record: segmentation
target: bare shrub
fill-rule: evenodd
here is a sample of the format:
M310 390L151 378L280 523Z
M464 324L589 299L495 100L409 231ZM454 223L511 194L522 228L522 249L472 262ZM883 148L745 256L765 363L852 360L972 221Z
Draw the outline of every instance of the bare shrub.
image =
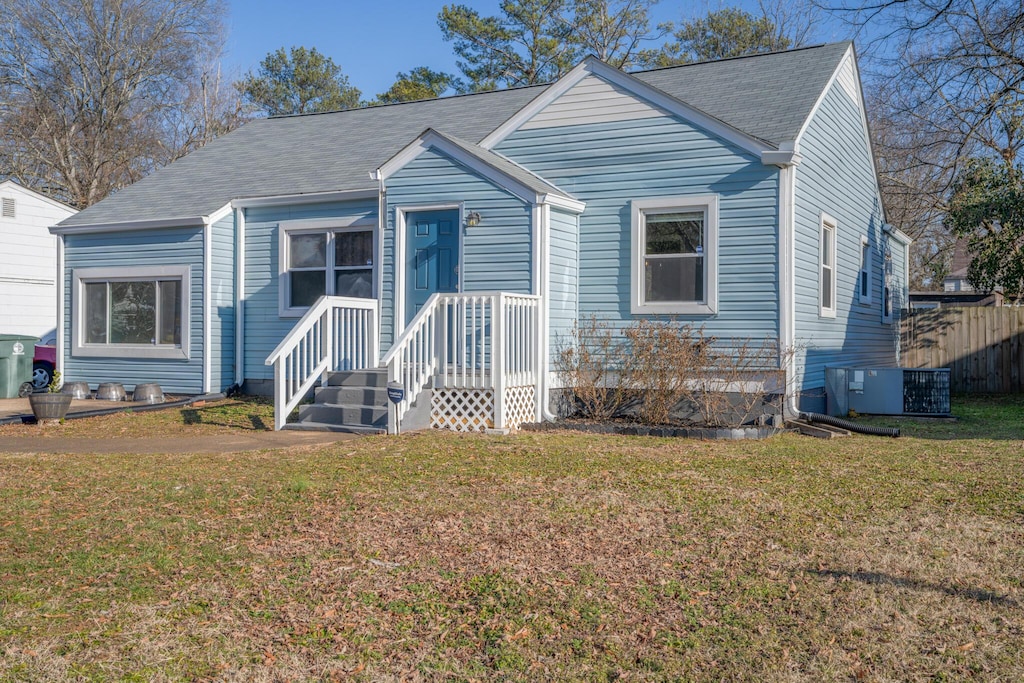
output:
M789 352L780 353L778 342L771 338L758 343L750 339L735 339L727 344L720 343L716 338L706 336L701 328L693 346L699 350L694 364L688 369L689 379L684 386L683 397L691 403L705 425L717 427L735 426L762 412L764 406L771 406L774 412L780 412L786 391L784 366Z
M562 345L556 357L556 368L563 380L565 398L582 416L595 419L608 419L615 416L635 400L636 394L630 381L621 382L619 378L631 376L634 363L616 328L592 316L581 323L577 321L569 337Z
M793 353L780 350L777 340L730 339L721 340L689 325L681 325L671 320L637 320L621 332L593 317L582 325L577 324L568 343L559 352L557 366L564 381L566 398L582 416L595 419L607 419L621 415L631 407L640 423L651 425L665 424L671 421L673 412L681 402L687 405L696 417L693 422L712 427L736 426L756 418L765 412L781 412L786 394L785 369Z
M643 424L664 424L669 421L672 410L686 394L686 384L693 368L698 362L703 353L701 346L702 340L694 334L690 326L679 327L670 321L653 321L641 319L622 332L629 342L632 361L629 376L622 378L638 396L637 417Z

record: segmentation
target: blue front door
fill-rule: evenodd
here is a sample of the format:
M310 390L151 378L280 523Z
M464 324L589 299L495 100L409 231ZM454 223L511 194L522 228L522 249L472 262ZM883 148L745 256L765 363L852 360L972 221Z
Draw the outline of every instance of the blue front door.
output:
M436 211L412 212L407 215L407 255L406 272L408 276L406 291L406 324L412 319L434 292L458 292L459 210Z

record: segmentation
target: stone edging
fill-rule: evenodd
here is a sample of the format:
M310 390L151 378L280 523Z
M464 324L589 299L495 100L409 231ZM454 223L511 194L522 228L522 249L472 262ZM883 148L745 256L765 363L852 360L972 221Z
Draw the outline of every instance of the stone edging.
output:
M522 430L535 431L570 430L590 433L638 436L694 438L704 440L739 440L768 438L787 430L773 427L707 428L695 428L652 426L629 424L569 422L542 422L540 423L525 423L520 426Z

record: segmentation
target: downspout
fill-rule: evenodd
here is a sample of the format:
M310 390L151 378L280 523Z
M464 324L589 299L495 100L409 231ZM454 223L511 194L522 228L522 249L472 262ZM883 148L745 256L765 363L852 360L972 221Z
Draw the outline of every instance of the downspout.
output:
M202 385L204 394L209 393L212 380L212 362L210 350L211 342L212 302L213 297L212 278L212 221L204 219L203 229L204 239L203 280L203 338Z
M539 382L541 393L541 416L544 421L555 421L557 417L550 408L550 360L549 356L550 338L550 298L549 293L550 271L550 222L551 210L549 204L544 204L539 207L538 241L540 250L540 260L538 264L540 303L540 337L539 344L541 363Z
M795 312L795 188L799 156L795 153L790 162L780 166L779 177L780 186L779 237L779 334L780 369L783 371L785 399L783 406L783 414L785 418L795 419L799 417L797 398Z
M245 363L245 350L244 345L246 286L245 281L245 252L246 248L245 233L245 208L235 207L235 234L236 242L235 246L236 254L235 261L236 269L235 276L236 280L235 287L235 365L234 382L238 387L244 383Z
M57 347L56 364L56 370L64 376L65 354L65 326L68 322L65 310L65 274L64 270L65 254L65 236L61 233L57 238L56 278L57 286L56 296L57 300L57 309L60 321L56 329L56 343Z
M378 309L380 313L376 322L378 338L380 341L383 327L383 315L384 307L383 303L384 281L384 247L388 216L385 181L382 173L378 170L375 176L378 181L378 226L377 253L375 263L377 264L376 291L375 296L378 302ZM392 269L395 269L395 249L393 243L392 256ZM379 343L378 353L383 354L384 350ZM376 366L379 366L380 356L376 359ZM397 309L392 305L392 314ZM394 331L391 340L394 344Z

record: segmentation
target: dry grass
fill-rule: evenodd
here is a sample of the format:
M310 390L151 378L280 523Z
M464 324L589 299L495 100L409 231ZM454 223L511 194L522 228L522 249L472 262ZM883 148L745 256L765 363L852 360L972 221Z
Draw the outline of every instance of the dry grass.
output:
M243 430L267 431L274 427L272 399L257 397L245 397L198 403L182 409L168 409L152 411L135 411L129 408L121 412L96 417L69 419L58 425L32 425L14 424L0 425L0 436L22 436L31 435L46 439L61 438L116 437L131 438L155 438L162 437L215 435L226 431ZM81 401L77 404L89 407L89 401Z
M215 456L0 456L0 680L614 680L921 681L954 680L1016 681L1024 677L1024 494L1024 408L1019 400L959 402L966 419L959 425L902 423L911 436L897 440L863 437L827 442L787 435L764 442L723 443L551 433L489 438L434 434L366 438L328 450Z

